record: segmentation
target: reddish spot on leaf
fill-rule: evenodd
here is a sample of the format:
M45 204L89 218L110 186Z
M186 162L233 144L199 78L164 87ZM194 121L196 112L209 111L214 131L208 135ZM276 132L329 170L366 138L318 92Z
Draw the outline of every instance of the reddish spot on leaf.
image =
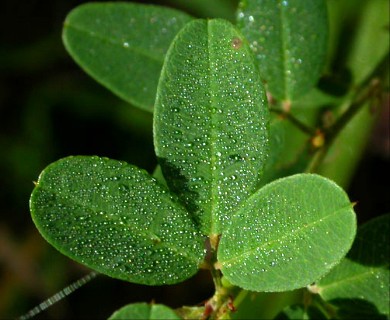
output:
M241 49L242 44L242 40L239 38L233 38L231 42L231 44L233 48L233 49L238 50L240 47Z

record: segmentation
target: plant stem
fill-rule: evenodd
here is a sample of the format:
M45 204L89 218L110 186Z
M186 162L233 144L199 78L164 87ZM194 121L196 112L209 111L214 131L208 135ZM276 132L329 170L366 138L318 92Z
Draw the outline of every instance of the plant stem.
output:
M332 126L326 129L320 129L325 139L324 145L316 151L311 162L307 167L306 172L316 172L323 161L331 145L340 133L364 105L371 100L378 100L383 90L382 85L382 78L385 76L389 66L389 62L388 55L385 55L376 67L358 87L354 91L356 92L352 95L351 102L349 107Z
M307 172L316 172L326 155L330 147L340 133L350 121L365 104L370 100L377 97L380 90L380 81L378 78L374 78L366 88L364 88L363 93L355 95L355 98L349 107L331 127L327 129L322 129L322 133L324 137L324 145L317 150L313 158L306 171Z
M270 111L279 115L288 120L299 129L303 132L309 135L314 135L316 130L308 126L293 116L290 112L286 112L286 111L271 107L270 106Z
M219 234L214 236L210 236L210 245L208 250L210 254L207 262L208 268L212 276L215 288L215 293L205 304L202 320L211 319L221 319L226 317L234 308L232 303L232 299L233 289L225 287L222 282L222 274L219 268L217 257L217 253L219 241Z

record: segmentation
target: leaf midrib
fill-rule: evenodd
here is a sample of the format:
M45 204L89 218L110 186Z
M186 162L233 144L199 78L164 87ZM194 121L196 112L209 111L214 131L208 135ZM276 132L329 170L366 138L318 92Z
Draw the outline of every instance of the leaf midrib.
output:
M320 284L318 285L320 294L330 288L337 286L344 283L344 284L350 282L354 282L357 280L371 276L374 276L379 273L376 271L379 271L387 267L389 267L389 265L385 265L381 267L383 268L369 268L367 271L354 274L352 276L341 279L337 281L330 283L332 284L321 286Z
M137 54L145 57L156 62L157 62L162 65L164 60L164 57L159 56L150 54L150 52L145 50L142 50L141 47L130 46L125 48L122 43L127 41L125 40L120 40L116 38L109 38L101 36L100 35L100 34L85 28L68 23L69 24L65 24L64 28L72 29L85 34L89 36L90 37L104 41L113 45L121 47L121 49L131 51Z
M209 110L211 122L210 143L210 158L211 184L211 208L210 235L214 235L217 227L217 223L216 222L218 219L216 212L218 205L218 190L217 186L218 182L218 175L219 171L216 165L217 161L216 156L216 152L217 130L216 131L217 117L218 119L217 113L213 113L211 109L216 105L215 97L213 93L216 87L212 70L211 55L212 52L211 47L211 22L207 20L207 35L208 33L207 42L208 63L209 65L208 72L210 92L210 106ZM213 170L214 166L217 169Z
M287 75L288 65L289 59L287 47L288 44L286 30L285 32L285 27L287 24L285 23L286 19L286 16L284 11L284 7L280 0L279 1L280 14L281 46L281 52L283 67L283 77L284 95L284 99L288 99L290 95L289 80L288 82L289 77Z
M185 257L189 260L197 264L199 262L197 257L188 255L188 251L183 251L179 248L169 242L160 242L159 245L165 248L170 249L180 255ZM132 226L131 224L123 223L122 226L127 228L131 230L134 234L140 238L147 239L145 240L149 241L154 238L161 239L157 235L151 232L141 232L137 229ZM68 206L69 201L65 197L50 190L50 188L45 188L41 186L39 188L37 185L37 192L40 188L43 191L55 194L58 200L57 202L60 203L60 201L64 203ZM92 208L87 208L85 204L76 201L72 201L72 204L79 206L81 208L85 208L90 211L95 213L96 210ZM109 215L105 215L105 219L109 220L114 221L118 220L117 216ZM121 229L117 224L111 224L116 228ZM166 202L166 199L162 199ZM174 203L170 203L171 205Z

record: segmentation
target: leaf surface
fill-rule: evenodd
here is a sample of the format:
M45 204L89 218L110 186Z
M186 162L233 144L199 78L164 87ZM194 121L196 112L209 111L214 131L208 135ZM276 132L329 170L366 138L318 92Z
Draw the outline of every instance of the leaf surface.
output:
M219 234L238 205L253 192L263 167L267 153L268 117L264 92L252 52L240 33L229 22L222 20L197 20L186 25L175 39L167 54L158 89L154 117L154 129L155 149L161 165L163 173L168 184L198 221L204 234Z
M389 1L373 0L371 1L363 1L358 4L359 12L363 13L357 25L354 29L354 39L351 45L352 49L347 60L347 67L349 67L353 75L354 84L359 84L366 79L375 68L379 65L380 61L389 56L389 40L390 8ZM386 80L386 75L381 76ZM357 4L353 3L354 7ZM386 68L382 66L384 70Z
M273 319L276 320L303 320L301 319L310 320L324 320L329 319L332 317L323 313L328 311L320 308L317 308L314 304L305 305L301 303L300 304L296 304L288 306Z
M30 204L33 220L44 238L62 253L89 267L112 277L141 284L155 285L177 283L193 275L197 270L203 255L203 242L184 208L176 202L165 188L161 186L146 172L126 163L104 158L79 156L65 158L50 165L42 172L31 197Z
M328 179L316 175L306 174L299 174L277 180L265 186L258 191L243 204L233 218L229 227L222 235L218 250L218 260L223 274L231 283L248 290L259 291L287 291L307 286L321 277L340 261L352 245L356 227L355 215L348 197L342 189Z
M326 4L324 0L312 0L308 1L296 0L241 0L238 15L238 25L255 53L258 61L262 76L267 84L267 89L275 98L285 101L291 101L308 92L316 83L321 73L325 60L328 30Z
M322 298L331 303L337 304L340 308L355 309L359 304L359 300L364 304L371 303L374 308L370 307L371 311L376 309L380 313L389 315L390 311L389 306L389 301L390 271L389 273L390 259L389 255L390 249L389 239L390 229L390 213L374 219L363 225L359 229L355 241L351 250L341 263L334 268L331 272L317 283L318 291ZM348 302L352 306L348 306Z
M185 13L171 9L162 7L132 3L91 3L81 5L70 12L64 24L63 35L63 41L67 50L73 58L90 76L127 102L146 110L152 111L154 103L157 85L166 51L177 32L192 18Z
M129 319L136 320L162 320L160 319L169 320L179 320L180 318L174 311L165 305L157 304L138 303L134 303L125 306L113 313L108 319L111 320L117 320L121 319L125 320Z

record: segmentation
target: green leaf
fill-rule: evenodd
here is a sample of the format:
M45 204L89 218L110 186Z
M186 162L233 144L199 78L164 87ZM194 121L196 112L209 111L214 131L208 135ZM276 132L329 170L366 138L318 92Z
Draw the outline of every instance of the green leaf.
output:
M340 131L330 146L324 159L321 163L316 172L331 179L344 188L348 188L354 173L364 152L366 147L370 140L370 136L377 119L378 119L372 111L371 102L367 102L364 106L360 107L360 110L349 120L347 125Z
M348 302L352 305L352 309L356 309L359 304L359 300L368 307L368 303L372 304L370 310L375 310L380 313L389 315L389 299L390 274L389 270L390 260L389 254L390 250L389 238L390 230L390 214L387 214L370 221L359 228L355 241L351 250L345 259L326 276L317 283L317 289L322 298L343 308L348 308Z
M165 188L161 186L146 172L126 163L104 158L79 156L65 158L48 166L41 174L32 195L30 203L33 220L44 238L62 253L89 267L112 277L141 284L154 285L177 283L188 278L196 273L203 254L203 241L196 230L186 211L176 202Z
M291 121L283 115L271 113L269 147L269 152L266 167L262 177L261 186L276 179L298 173L304 172L313 156L312 148L310 148L308 132L304 132ZM318 112L314 109L305 109L293 108L289 114L296 119L308 127L314 127L318 117Z
M234 304L237 308L236 312L232 313L230 317L234 320L251 319L273 319L284 309L288 306L296 304L302 301L302 289L285 292L251 292L243 290L235 297Z
M158 88L154 117L155 150L160 162L164 176L168 184L198 221L204 234L219 234L238 205L253 192L258 181L258 175L262 171L267 153L267 135L268 113L262 83L251 50L242 36L229 22L222 20L197 20L186 25L178 35L167 53Z
M353 6L359 5L359 13L362 13L362 17L360 18L355 30L355 37L351 46L352 49L348 57L348 66L352 72L354 81L354 83L358 84L365 80L374 70L383 58L389 56L389 20L390 16L389 11L389 2L381 0L367 0L357 4L354 0Z
M294 305L287 307L280 313L275 317L275 320L297 320L310 319L305 310L304 306L300 304L296 304L298 305Z
M235 13L237 5L236 0L212 0L214 1L204 0L189 1L187 0L166 0L163 2L167 5L172 6L186 12L191 12L195 16L201 18L220 18L225 19L231 21L235 21Z
M157 85L166 52L175 35L192 18L186 14L169 8L131 3L107 3L83 4L69 13L64 24L63 35L63 41L66 48L75 61L94 79L126 101L136 106L146 110L152 111L154 103Z
M223 274L231 283L246 289L256 291L288 291L306 286L319 279L341 260L352 244L356 227L355 215L348 197L342 189L328 179L316 175L306 174L300 174L277 180L263 187L245 202L234 216L228 229L222 234L218 251L218 260Z
M138 319L143 320L162 320L160 319L169 320L177 320L181 319L174 311L165 305L157 304L138 303L134 303L125 306L113 313L108 319L111 320L117 320L121 319L125 320L130 319L134 320Z
M285 308L285 309L274 318L276 320L300 320L307 319L320 320L324 320L329 319L317 309L315 307L308 305L310 306L305 307L304 305L300 304L296 304Z
M275 98L285 101L291 101L308 92L316 83L321 73L325 60L328 30L326 4L324 0L312 0L308 1L296 0L241 0L238 16L238 25L245 36L249 41L251 47L256 55L263 78L267 84L267 89Z

